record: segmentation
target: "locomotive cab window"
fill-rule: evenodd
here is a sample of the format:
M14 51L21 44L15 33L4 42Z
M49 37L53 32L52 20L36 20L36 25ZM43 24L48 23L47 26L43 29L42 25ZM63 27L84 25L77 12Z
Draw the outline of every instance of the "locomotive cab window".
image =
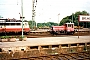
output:
M73 28L73 24L71 24L72 29Z
M9 23L5 23L4 25L11 25Z
M68 24L68 27L71 27L71 24Z
M73 23L72 25L72 29L74 27Z
M15 25L15 23L11 23L10 25Z
M73 24L68 24L68 27L72 27L73 29Z
M22 25L20 23L16 23L16 25Z

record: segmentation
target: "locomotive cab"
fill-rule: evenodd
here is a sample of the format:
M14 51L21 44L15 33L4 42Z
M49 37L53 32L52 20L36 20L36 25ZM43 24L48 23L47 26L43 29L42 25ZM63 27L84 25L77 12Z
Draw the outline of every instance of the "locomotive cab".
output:
M74 23L65 23L66 29L66 33L69 33L74 34Z

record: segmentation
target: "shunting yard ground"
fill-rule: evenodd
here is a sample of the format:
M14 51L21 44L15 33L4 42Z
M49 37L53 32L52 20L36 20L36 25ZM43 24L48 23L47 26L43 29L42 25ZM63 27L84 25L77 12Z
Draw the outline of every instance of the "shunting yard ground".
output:
M50 37L36 38L27 38L27 40L25 41L18 41L18 40L15 42L0 42L0 47L7 47L20 46L33 46L46 45L51 45L62 44L66 44L77 43L81 43L90 42L90 36L79 36L79 39L78 36L68 36L66 37Z

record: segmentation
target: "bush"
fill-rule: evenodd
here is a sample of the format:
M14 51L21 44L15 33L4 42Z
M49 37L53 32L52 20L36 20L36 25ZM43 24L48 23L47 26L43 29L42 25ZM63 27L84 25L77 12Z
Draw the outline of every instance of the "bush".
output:
M1 36L0 38L2 39L11 38L13 37L11 36Z
M20 38L25 38L26 36L23 35L23 37L21 35Z
M0 38L3 39L9 38L9 36L1 36Z

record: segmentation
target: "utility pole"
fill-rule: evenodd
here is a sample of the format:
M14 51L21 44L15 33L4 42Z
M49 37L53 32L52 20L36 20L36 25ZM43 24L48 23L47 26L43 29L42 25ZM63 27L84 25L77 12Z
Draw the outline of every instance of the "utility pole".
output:
M34 0L32 0L32 31L33 29L34 23L33 25L34 17Z

